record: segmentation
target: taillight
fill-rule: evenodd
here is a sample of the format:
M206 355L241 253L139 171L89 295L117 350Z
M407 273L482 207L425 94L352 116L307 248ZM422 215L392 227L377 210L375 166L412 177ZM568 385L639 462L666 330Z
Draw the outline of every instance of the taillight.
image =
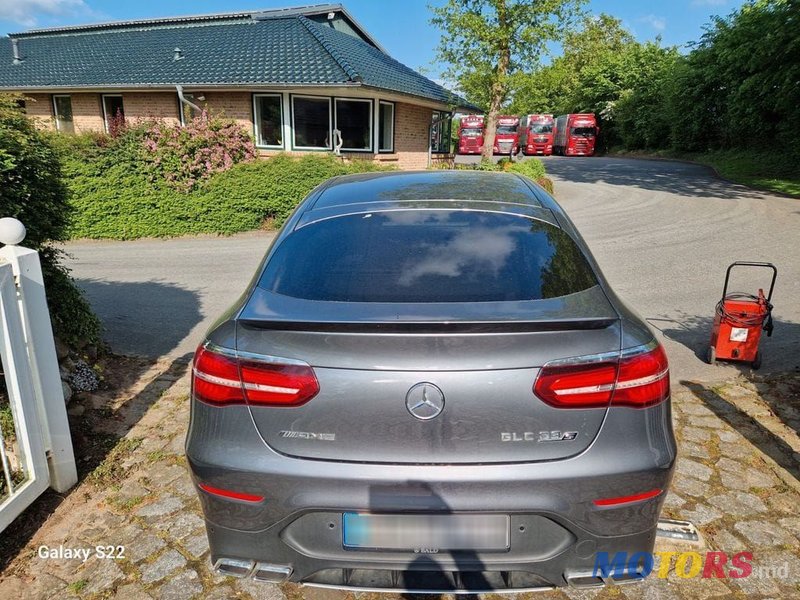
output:
M534 393L546 403L557 408L593 408L609 406L622 406L642 408L660 403L669 396L669 374L667 358L661 346L653 344L623 351L621 355L613 354L591 357L581 357L548 363L540 371L533 388Z
M308 365L292 360L275 359L271 357L260 360L249 357L245 359L237 356L231 351L224 351L205 345L196 350L193 371L193 392L196 399L214 405L249 404L263 406L297 407L311 400L319 391L319 385L313 369Z

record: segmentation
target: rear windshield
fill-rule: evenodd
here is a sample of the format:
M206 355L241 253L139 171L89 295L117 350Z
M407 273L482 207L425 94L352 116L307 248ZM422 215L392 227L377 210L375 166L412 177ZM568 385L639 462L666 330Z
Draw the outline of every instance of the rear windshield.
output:
M597 282L584 256L569 236L557 227L521 216L475 211L421 210L399 210L343 216L320 221L303 227L286 238L276 250L263 273L260 286L275 293L310 300L326 301L410 303L524 301L558 297L588 289Z

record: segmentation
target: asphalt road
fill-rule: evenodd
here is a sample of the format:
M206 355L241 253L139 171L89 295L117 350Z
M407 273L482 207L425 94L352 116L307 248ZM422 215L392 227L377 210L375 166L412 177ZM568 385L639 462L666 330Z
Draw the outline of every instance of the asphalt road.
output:
M582 158L551 157L544 159L548 173L555 181L557 198L577 224L614 289L651 324L665 342L675 380L694 379L704 381L728 379L746 368L729 365L712 367L703 363L716 302L720 299L726 266L736 260L771 261L780 269L774 295L775 333L762 341L763 373L800 370L800 201L773 196L720 180L704 167L675 162L594 157ZM160 356L184 356L192 351L214 319L243 292L273 234L258 232L226 238L208 237L122 242L71 242L64 247L72 255L68 264L106 326L106 338L116 352ZM754 270L732 278L732 290L753 292L769 283L765 273Z

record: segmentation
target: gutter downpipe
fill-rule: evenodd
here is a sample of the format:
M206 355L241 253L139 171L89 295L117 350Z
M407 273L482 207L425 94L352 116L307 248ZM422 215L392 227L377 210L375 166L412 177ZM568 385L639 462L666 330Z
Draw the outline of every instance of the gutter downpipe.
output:
M176 84L176 89L180 102L189 106L195 110L199 114L203 115L203 109L197 105L193 103L184 97L182 85ZM183 122L183 118L181 118L182 127L184 126ZM181 109L181 115L184 113Z

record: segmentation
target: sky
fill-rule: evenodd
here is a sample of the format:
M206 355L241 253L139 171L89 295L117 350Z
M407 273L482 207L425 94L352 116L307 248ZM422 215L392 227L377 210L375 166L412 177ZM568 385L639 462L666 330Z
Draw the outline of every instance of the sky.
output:
M189 2L174 0L49 0L0 0L0 35L38 27L48 27L108 21L283 7L320 3L324 0L193 0ZM436 80L443 69L435 61L435 50L439 40L439 32L428 23L430 14L427 4L441 5L445 0L339 0L362 26L396 59ZM744 0L589 0L588 10L595 14L605 12L622 20L624 25L641 41L653 39L659 34L664 44L682 46L701 37L703 24L708 22L711 15L726 15L742 4Z

